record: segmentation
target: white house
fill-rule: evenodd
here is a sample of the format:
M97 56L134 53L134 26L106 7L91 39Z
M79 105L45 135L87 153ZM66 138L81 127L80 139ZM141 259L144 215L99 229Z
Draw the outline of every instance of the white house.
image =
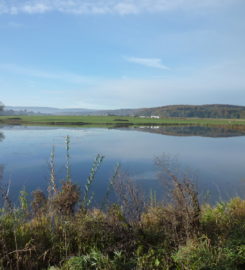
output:
M151 115L151 118L159 119L161 117L159 116Z

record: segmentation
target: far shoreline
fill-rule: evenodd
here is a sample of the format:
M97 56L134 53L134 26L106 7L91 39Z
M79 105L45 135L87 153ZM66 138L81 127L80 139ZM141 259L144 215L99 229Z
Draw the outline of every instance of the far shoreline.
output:
M39 125L46 126L64 126L103 127L116 127L149 126L160 126L177 125L187 126L185 125L194 126L192 125L200 126L204 126L225 128L243 130L245 129L245 119L230 119L208 118L160 118L156 119L152 118L144 118L129 116L54 116L50 115L44 116L18 116L0 116L0 125L28 125L35 126Z

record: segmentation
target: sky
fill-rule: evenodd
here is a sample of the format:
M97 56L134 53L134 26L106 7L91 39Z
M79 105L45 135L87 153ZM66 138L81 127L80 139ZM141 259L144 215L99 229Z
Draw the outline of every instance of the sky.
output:
M0 0L0 99L5 105L20 106L39 106L65 108L79 108L102 109L151 107L175 104L224 104L245 105L245 0L239 0L45 0Z

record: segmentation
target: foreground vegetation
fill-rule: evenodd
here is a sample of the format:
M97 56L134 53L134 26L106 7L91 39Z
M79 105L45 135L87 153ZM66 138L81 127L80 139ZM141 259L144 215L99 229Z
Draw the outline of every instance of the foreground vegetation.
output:
M117 116L11 116L0 116L0 124L14 124L37 125L72 125L79 126L83 125L104 126L124 126L155 125L193 125L208 126L225 127L243 129L245 126L245 119L215 119L209 118L205 119L197 118L164 118L156 119L135 117Z
M156 161L161 168L160 177L166 184L169 190L169 199L165 202L158 202L153 191L147 198L121 170L117 167L109 183L108 189L100 206L96 208L92 207L93 195L91 188L98 170L103 160L103 156L98 155L94 162L84 187L80 187L72 182L71 176L69 151L70 147L69 136L66 140L67 155L66 160L66 175L63 184L58 186L55 175L55 152L53 148L50 160L50 179L47 193L40 190L33 191L30 202L25 191L21 191L19 197L19 207L13 205L8 196L8 187L0 186L0 190L4 204L0 211L0 269L18 269L80 270L85 269L90 270L168 270L172 269L185 270L234 270L245 269L245 200L236 197L228 202L221 202L214 206L206 204L200 205L195 187L186 175L177 173L170 165L165 166L160 160ZM117 198L110 204L110 192Z
M68 195L76 194L75 186L66 183L53 200L46 200L41 192L35 192L31 210L28 205L16 208L11 212L2 211L0 221L0 258L1 269L68 269L72 270L85 269L99 269L108 270L120 269L124 270L129 269L147 270L154 269L185 269L189 270L204 269L225 269L229 270L244 269L245 265L245 201L237 198L225 203L221 203L213 207L207 205L203 206L200 211L195 212L192 205L185 205L181 206L175 204L152 206L148 206L138 219L133 221L125 217L125 209L117 205L113 205L106 211L95 209L63 212L59 209L60 203L69 205ZM69 192L66 197L64 192Z

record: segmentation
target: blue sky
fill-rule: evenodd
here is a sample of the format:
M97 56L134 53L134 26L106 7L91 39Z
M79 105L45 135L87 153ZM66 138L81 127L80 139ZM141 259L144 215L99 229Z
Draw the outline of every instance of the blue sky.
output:
M30 106L48 106L64 108L92 108L96 109L146 107L174 104L200 104L221 103L245 105L245 0L239 0L89 0L0 0L0 100L7 105Z

